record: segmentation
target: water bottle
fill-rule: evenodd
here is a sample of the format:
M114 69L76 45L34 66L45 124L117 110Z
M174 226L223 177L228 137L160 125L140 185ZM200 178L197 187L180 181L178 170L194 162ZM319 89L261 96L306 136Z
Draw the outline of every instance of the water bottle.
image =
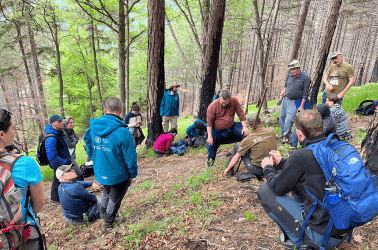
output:
M88 217L85 212L84 214L83 212L83 219L85 223L88 223Z
M331 181L327 181L325 185L326 194L328 190L327 199L330 204L335 204L337 203L339 199L339 195L337 191L337 187L335 183Z

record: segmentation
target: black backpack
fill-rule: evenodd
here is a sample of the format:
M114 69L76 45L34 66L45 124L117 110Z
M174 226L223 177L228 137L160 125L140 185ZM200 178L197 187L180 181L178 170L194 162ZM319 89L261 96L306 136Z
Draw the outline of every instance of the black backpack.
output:
M378 100L366 100L362 102L361 102L359 106L356 110L356 114L365 115L369 115L374 114L376 108L378 104ZM368 103L365 105L363 104Z
M201 135L200 135L195 138L193 147L196 148L206 145L207 141L206 142L205 136Z
M44 136L39 136L39 139L37 149L37 153L36 158L40 166L44 166L49 165L49 161L48 160L45 146L45 142L48 137L54 137L58 140L57 136L53 134L48 134Z

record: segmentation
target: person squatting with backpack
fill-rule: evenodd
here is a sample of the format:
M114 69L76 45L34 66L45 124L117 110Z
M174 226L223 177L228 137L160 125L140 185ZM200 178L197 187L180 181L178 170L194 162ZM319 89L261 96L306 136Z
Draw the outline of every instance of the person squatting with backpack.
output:
M373 219L377 213L378 193L375 185L376 177L371 177L354 147L345 142L341 142L336 134L331 134L327 139L323 133L323 122L320 113L314 110L306 110L296 115L295 122L299 140L303 145L303 149L295 150L289 158L283 159L278 151L270 152L271 157L262 160L262 166L267 182L262 184L257 193L260 202L267 213L277 224L281 230L280 241L286 249L293 249L296 244L296 249L332 249L338 246L347 238L351 239L351 233L354 227L359 226ZM292 190L294 199L286 195ZM335 135L338 140L332 140Z
M36 219L36 215L41 211L45 203L42 178L43 178L38 165L32 157L13 154L8 154L5 147L13 144L13 140L15 135L15 122L11 112L1 108L0 113L0 179L7 182L0 184L0 190L2 193L2 200L0 204L0 220L2 221L0 226L2 233L0 236L0 249L13 249L13 247L23 250L44 249L44 232L40 225ZM11 229L11 225L15 225L16 229ZM5 191L4 186L10 187ZM22 213L18 210L22 207Z
M169 132L164 134L161 134L157 139L154 145L154 153L159 157L161 157L165 155L169 155L168 156L172 154L171 145L177 133L177 129L175 128L171 128Z
M279 117L279 122L280 126L281 134L278 138L283 138L281 143L288 143L291 131L294 121L296 114L311 107L308 99L311 79L304 71L301 71L300 64L298 60L294 60L287 66L290 68L290 72L287 77L285 83L284 89L281 93L282 99L281 109ZM293 144L296 146L294 142Z
M201 120L196 120L194 123L187 128L186 133L189 139L189 146L192 147L197 147L202 145L206 145L207 135L207 124L205 123Z

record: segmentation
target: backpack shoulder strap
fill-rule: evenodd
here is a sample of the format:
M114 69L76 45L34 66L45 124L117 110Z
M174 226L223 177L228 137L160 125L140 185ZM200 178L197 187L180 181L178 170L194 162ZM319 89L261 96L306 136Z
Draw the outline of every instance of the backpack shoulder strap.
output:
M374 103L374 100L365 100L359 104L359 107L364 106L363 104L368 103Z

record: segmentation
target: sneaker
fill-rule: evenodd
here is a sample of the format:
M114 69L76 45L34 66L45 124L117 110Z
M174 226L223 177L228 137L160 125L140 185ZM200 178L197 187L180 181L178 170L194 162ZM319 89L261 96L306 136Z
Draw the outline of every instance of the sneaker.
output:
M279 134L281 135L276 136L276 139L279 139L284 137L283 134Z
M279 237L280 242L286 250L287 249L296 249L296 244L294 244L282 231ZM313 248L304 243L302 243L299 248L299 250L312 250Z
M117 217L116 217L114 221L110 223L104 222L102 224L102 230L106 232L107 230L108 229L113 228L115 224L116 225L119 225L123 223L126 219L125 217L121 216Z
M289 143L289 138L285 137L284 137L281 143L283 144L288 143Z
M56 201L52 200L51 199L52 205L56 205L60 204L60 201Z
M205 163L205 167L209 168L213 166L213 161L209 160L211 161L207 160Z

